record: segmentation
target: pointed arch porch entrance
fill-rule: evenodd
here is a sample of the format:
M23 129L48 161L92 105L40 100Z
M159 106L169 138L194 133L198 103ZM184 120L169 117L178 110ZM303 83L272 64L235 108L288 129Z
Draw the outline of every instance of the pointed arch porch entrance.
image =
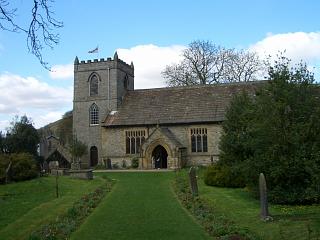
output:
M152 152L152 164L151 168L160 169L166 169L168 166L167 162L168 154L166 150L163 146L159 145L157 145Z
M177 169L182 166L181 161L181 152L184 148L179 142L174 135L168 128L164 127L156 127L141 146L140 161L139 166L143 169L165 168L170 169ZM156 166L156 161L160 156L160 160Z

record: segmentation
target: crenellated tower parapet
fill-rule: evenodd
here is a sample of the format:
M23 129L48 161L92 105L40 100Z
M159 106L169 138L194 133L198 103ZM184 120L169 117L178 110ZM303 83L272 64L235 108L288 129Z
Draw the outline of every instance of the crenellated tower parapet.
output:
M74 62L74 87L73 110L73 132L77 137L80 140L86 143L89 147L88 151L90 154L90 148L94 147L97 149L98 157L101 149L101 124L105 119L108 113L112 111L116 111L121 104L123 98L127 91L134 90L134 68L132 62L130 65L119 58L119 57L116 51L112 60L112 57L89 60L80 60L76 56ZM88 164L89 166L94 165L89 160Z

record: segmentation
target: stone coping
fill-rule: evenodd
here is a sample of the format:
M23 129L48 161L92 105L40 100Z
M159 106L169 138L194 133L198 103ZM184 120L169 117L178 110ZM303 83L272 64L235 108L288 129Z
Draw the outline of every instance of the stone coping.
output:
M70 177L75 178L81 179L85 179L89 180L93 179L93 169L82 169L78 170L69 170L68 172Z
M104 170L100 169L102 170L93 170L94 173L102 173L106 172L106 173L110 172L109 173L115 172L119 173L124 172L128 173L126 172L171 172L176 170L170 169L127 169L119 170L121 169L113 170L107 170L109 169Z
M94 170L92 169L69 169L68 172L71 173L76 173L87 172L91 172Z

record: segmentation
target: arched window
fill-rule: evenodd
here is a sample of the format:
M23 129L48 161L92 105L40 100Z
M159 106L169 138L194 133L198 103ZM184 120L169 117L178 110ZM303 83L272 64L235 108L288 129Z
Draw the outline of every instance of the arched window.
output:
M89 84L90 92L90 96L94 96L98 95L98 78L96 74L94 74L90 77Z
M99 109L98 107L95 103L91 105L89 111L89 117L90 125L98 125L99 123Z

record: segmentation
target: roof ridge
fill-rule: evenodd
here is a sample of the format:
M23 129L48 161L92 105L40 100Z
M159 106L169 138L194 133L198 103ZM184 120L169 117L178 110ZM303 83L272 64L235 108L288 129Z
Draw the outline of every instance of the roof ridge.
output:
M201 86L177 87L137 90L128 92L124 97L121 106L119 106L117 115L107 116L105 127L133 125L167 124L211 122L220 122L224 120L224 115L232 96L244 90L252 94L261 86L267 82L265 81L248 82L208 85Z
M150 88L142 89L135 89L128 92L133 92L154 91L160 91L165 89L169 90L182 89L203 88L209 88L225 86L229 86L246 85L258 84L267 82L270 80L254 80L256 81L238 82L219 83L211 84L200 84L184 86L165 87Z

